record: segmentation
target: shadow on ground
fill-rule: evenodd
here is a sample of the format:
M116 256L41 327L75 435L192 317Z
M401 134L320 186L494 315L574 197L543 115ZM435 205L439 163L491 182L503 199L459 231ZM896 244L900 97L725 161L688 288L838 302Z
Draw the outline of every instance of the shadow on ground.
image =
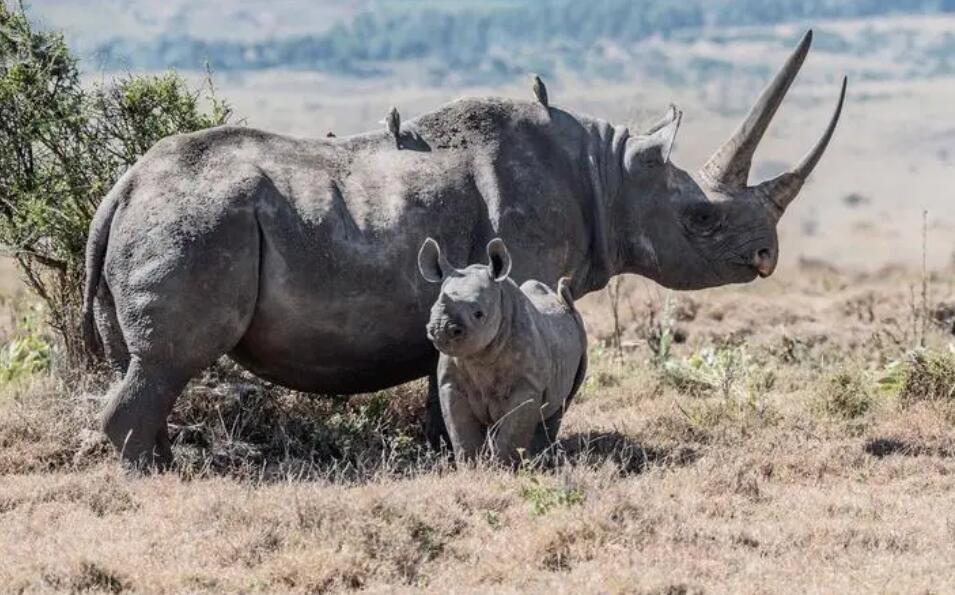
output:
M657 447L643 444L619 432L612 431L595 433L575 433L560 439L557 444L548 466L567 465L585 465L590 466L610 464L618 468L620 474L625 476L639 474L651 466L686 466L694 463L700 458L700 452L687 446L671 447Z
M894 455L907 456L931 456L947 458L955 455L955 450L948 446L942 445L921 444L892 437L877 437L867 440L863 446L864 452L877 458L883 458Z

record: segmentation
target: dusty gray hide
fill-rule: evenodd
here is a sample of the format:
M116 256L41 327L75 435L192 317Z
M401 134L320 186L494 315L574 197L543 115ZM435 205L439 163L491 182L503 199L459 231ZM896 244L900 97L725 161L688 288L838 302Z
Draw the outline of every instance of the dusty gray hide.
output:
M112 389L102 425L127 462L165 464L170 456L166 417L186 381L225 353L260 377L292 388L321 393L357 393L385 388L435 372L437 353L422 331L438 289L418 276L415 264L418 248L428 235L437 239L453 262L476 262L492 237L505 238L516 263L510 276L519 281L534 278L550 285L568 275L575 298L604 287L612 276L626 272L640 274L671 288L688 289L751 281L772 272L778 259L776 223L823 153L836 124L843 97L819 143L790 171L753 187L746 184L753 152L809 50L808 33L741 125L697 175L686 172L668 160L681 115L676 109L645 135L552 106L545 111L537 102L493 98L460 100L401 124L399 144L386 129L344 138L299 139L238 127L223 127L162 139L119 180L97 209L89 233L84 324L87 338L126 374Z
M420 273L428 281L440 284L440 293L431 310L426 334L440 352L437 379L441 409L457 460L470 460L487 444L495 457L504 462L517 462L521 456L535 456L557 437L563 413L582 382L586 369L586 334L579 313L575 310L567 278L560 279L557 293L536 280L527 280L519 287L509 276L512 262L504 241L494 238L487 246L487 265L474 264L459 270L448 264L435 240L428 238L422 246L418 260Z

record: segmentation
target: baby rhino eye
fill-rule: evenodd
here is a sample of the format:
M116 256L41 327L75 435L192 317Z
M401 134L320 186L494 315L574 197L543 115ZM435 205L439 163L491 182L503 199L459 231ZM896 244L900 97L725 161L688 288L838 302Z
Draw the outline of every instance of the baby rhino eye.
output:
M482 319L484 315L484 313L480 310L476 310L474 313L474 318L478 320Z

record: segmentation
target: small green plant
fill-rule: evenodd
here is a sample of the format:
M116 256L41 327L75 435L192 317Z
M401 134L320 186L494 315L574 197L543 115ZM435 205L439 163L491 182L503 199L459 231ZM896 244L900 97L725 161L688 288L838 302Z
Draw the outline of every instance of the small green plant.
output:
M29 309L27 313L20 318L16 335L0 349L0 383L6 383L16 379L44 371L49 370L51 359L51 348L49 344L44 338L40 331L42 312L38 304Z
M663 366L663 376L665 381L679 390L697 395L716 393L725 399L750 400L772 387L775 379L774 374L761 368L750 356L743 346L728 346L708 347L684 359L668 359Z
M853 419L861 416L868 412L874 404L873 384L862 372L844 368L833 373L828 379L823 390L817 397L817 405L820 411L826 415L844 419Z
M673 306L672 291L667 291L664 300L658 323L651 330L648 337L651 348L658 362L665 363L670 359L672 345L674 338L674 332L673 327L674 323L672 313Z
M584 500L584 493L580 488L573 486L551 486L545 485L536 477L532 477L529 485L523 488L521 494L524 499L530 503L532 515L541 516L558 507L568 507L581 504Z

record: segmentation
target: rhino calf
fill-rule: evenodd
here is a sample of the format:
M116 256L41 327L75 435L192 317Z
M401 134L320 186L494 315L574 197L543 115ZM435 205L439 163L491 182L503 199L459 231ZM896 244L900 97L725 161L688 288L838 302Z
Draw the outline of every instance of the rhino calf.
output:
M517 462L525 450L528 455L537 454L555 439L565 409L581 384L586 368L586 335L581 318L574 306L567 278L560 279L557 293L539 281L529 280L519 287L510 277L511 258L503 240L494 238L487 246L488 264L456 269L449 264L435 240L428 238L419 250L418 270L427 281L441 284L440 294L431 310L426 334L440 353L437 374L441 409L457 460L470 460L487 444L500 461Z

